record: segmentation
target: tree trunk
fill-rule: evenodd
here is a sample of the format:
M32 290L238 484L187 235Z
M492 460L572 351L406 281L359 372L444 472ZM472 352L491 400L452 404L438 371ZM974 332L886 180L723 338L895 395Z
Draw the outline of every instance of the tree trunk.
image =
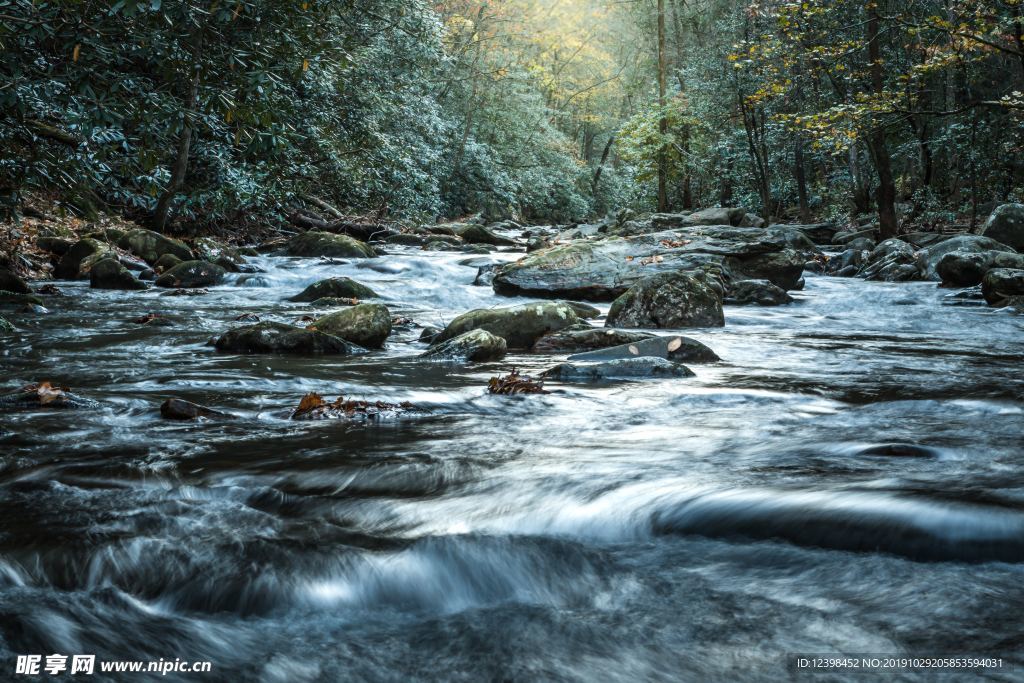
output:
M658 78L659 106L661 111L659 125L659 131L662 138L658 153L658 212L665 212L669 210L667 186L667 153L665 141L668 131L668 121L666 113L667 69L665 29L665 0L658 0L657 6Z
M885 133L880 121L874 118L871 123L869 147L879 182L876 194L881 239L887 239L896 236L898 232L898 222L895 209L896 190L891 165L891 159L885 138ZM868 6L868 48L872 86L876 94L883 94L884 85L879 40L880 18L877 2L871 2Z
M193 129L192 117L198 105L198 95L200 76L196 67L190 85L190 89L184 112L183 128L179 138L177 153L169 184L159 199L154 214L154 230L161 233L165 231L170 213L171 203L183 184L186 176Z
M592 195L596 196L598 185L606 163L615 140L615 135L611 135L603 151L600 162L595 171L592 182Z
M810 212L808 198L805 168L803 157L803 140L801 135L797 134L794 143L794 172L798 193L800 221L804 223L810 223Z

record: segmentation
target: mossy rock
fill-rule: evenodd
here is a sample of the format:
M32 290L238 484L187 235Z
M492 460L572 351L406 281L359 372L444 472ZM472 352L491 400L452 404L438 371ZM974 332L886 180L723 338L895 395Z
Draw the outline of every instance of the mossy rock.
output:
M360 299L379 298L377 293L370 288L347 277L335 277L316 282L305 289L299 294L288 300L295 302L315 302L320 299L328 298L339 299Z
M367 348L381 348L392 331L392 318L389 310L384 304L359 304L327 315L317 320L312 326L315 329Z
M287 242L287 253L292 256L305 257L369 258L378 256L371 246L349 236L317 231L311 231L294 236Z

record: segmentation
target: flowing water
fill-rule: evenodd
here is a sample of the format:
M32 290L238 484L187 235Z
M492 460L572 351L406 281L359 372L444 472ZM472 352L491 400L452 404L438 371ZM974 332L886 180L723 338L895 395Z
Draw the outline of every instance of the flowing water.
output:
M459 263L467 255L407 250L371 261L331 266L311 259L260 258L263 275L244 275L197 298L93 291L82 283L61 283L67 296L50 300L48 314L18 321L24 330L1 348L0 391L47 379L100 402L100 409L0 415L0 656L6 668L17 653L96 653L100 659L210 659L214 673L180 680L283 681L699 681L776 680L794 675L791 656L802 653L967 654L1003 657L1005 670L983 674L993 680L1024 679L1024 318L956 297L932 284L887 284L809 276L796 304L779 308L728 308L723 329L686 331L715 349L722 363L692 366L696 378L550 387L548 396L489 396L486 379L514 367L536 373L562 359L514 354L501 363L466 366L423 362L416 327L399 328L384 351L357 357L243 357L216 353L207 343L245 312L292 322L313 310L284 300L324 276L348 275L378 290L396 315L436 326L471 308L520 302L471 285L477 269ZM291 422L289 413L308 392L416 403L429 413L380 422ZM162 421L156 407L172 395L233 412L239 419L183 423ZM150 312L167 313L175 327L138 326L130 320ZM815 680L865 680L854 674Z

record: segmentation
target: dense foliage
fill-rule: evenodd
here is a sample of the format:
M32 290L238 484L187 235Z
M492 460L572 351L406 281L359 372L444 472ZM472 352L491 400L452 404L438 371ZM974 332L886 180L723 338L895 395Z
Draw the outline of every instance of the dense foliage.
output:
M258 0L0 0L0 211L15 212L26 192L56 192L67 206L84 215L113 208L162 228L282 220L303 197L318 197L347 213L422 220L470 214L567 223L624 207L677 209L719 204L744 205L773 218L830 218L878 210L883 228L977 220L991 202L1020 198L1024 47L1020 0L913 0L700 1L514 0L490 3L479 0L356 0L293 2Z

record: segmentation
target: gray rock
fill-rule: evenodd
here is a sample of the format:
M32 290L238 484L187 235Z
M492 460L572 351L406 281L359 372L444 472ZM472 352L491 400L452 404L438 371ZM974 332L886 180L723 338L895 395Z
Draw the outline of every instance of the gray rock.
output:
M88 275L90 266L109 255L116 257L116 255L107 244L91 238L83 238L74 244L61 258L54 271L54 276L58 279L78 279Z
M936 271L944 286L961 287L974 287L981 283L986 272L994 268L1024 269L1024 255L1011 252L992 251L973 252L954 251L946 254L939 260Z
M315 329L361 346L367 348L382 348L392 331L392 317L389 309L384 304L360 304L331 313L317 320L312 326Z
M1013 249L988 237L977 235L959 235L940 242L918 252L916 262L922 273L924 279L938 281L941 277L938 272L938 265L946 254L955 252L968 253L980 253L990 251L1014 252Z
M225 270L220 266L204 261L186 261L175 266L156 279L155 283L158 287L175 289L180 288L200 288L220 284L226 275Z
M115 258L106 258L93 265L90 274L90 287L96 289L127 290L143 290L147 289L146 285L138 279Z
M127 233L117 241L118 246L136 255L151 265L155 265L164 254L171 254L182 261L189 261L195 259L192 251L182 242L153 231L144 229L134 229Z
M778 306L793 303L794 299L784 290L765 280L743 280L730 284L728 295L725 299L725 303L739 305L749 305L754 304L762 306Z
M488 228L478 225L468 225L460 230L456 230L459 236L466 242L472 244L483 244L497 246L515 246L516 243L512 240L498 235Z
M508 347L514 349L530 349L539 338L548 333L564 329L581 322L572 307L559 302L543 302L509 307L488 309L477 309L458 316L439 334L434 343L436 344L458 336L473 329L483 329L506 340Z
M573 381L586 381L644 379L653 379L669 377L691 377L695 374L683 364L655 357L646 356L642 357L614 360L598 363L565 363L554 367L541 375L546 380Z
M985 275L982 282L982 292L987 302L991 305L1004 305L1012 298L1024 296L1024 269L991 269Z
M363 349L340 338L320 332L282 323L268 321L252 325L232 329L216 340L215 347L224 352L247 354L276 353L299 354L333 354L342 355L362 353Z
M607 328L597 328L587 325L581 329L569 328L546 335L537 340L532 349L533 353L546 353L550 354L582 352L626 345L652 338L655 334L636 330L623 330Z
M982 231L983 235L1008 246L1019 252L1024 251L1024 204L1011 203L1000 206L990 215Z
M349 236L317 231L311 231L296 235L289 240L287 246L287 253L292 256L307 257L367 258L374 258L377 254L371 246Z
M654 336L611 347L570 356L569 361L600 361L624 359L640 357L656 357L679 362L716 362L720 360L718 355L703 343L685 336L667 335L669 336Z
M669 328L724 326L723 299L723 287L720 279L711 274L701 271L660 273L641 280L613 302L606 323L608 327Z
M288 299L294 302L314 302L319 299L325 298L348 299L360 299L379 298L377 294L370 288L347 277L335 277L316 282L305 289L299 294Z
M433 360L447 360L481 362L499 360L507 354L507 344L504 339L482 329L475 329L433 346L424 353L421 357Z
M160 407L161 416L165 419L178 420L182 421L195 420L202 418L209 418L229 419L235 416L222 412L197 404L182 399L170 398L165 401Z

